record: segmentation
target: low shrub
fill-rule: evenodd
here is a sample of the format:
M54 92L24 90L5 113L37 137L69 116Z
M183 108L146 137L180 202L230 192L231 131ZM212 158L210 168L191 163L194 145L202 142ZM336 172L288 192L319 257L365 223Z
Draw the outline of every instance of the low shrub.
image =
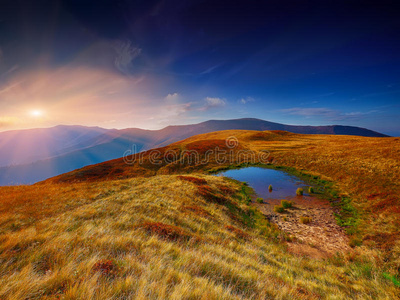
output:
M273 187L272 189L272 185L269 185L268 189L270 193L271 191L272 193Z
M313 187L309 187L308 192L309 194L313 194L314 192L314 191Z
M258 198L257 197L256 202L261 203L263 203L263 198Z
M349 246L353 248L356 247L361 246L362 244L362 240L360 238L356 237L352 236L354 237L350 237L349 244Z
M303 224L308 224L312 222L312 218L311 217L303 216L301 217L300 218L300 223Z
M285 200L281 200L281 205L284 209L291 208L293 206L293 202L291 201Z
M104 276L110 277L114 277L117 275L118 271L118 267L113 260L99 260L101 261L96 262L92 268L93 273L94 272L97 272Z
M274 207L274 211L278 213L283 213L285 210L283 206L281 205L275 205Z
M298 196L302 196L303 194L303 189L302 188L298 188L296 191L296 195Z

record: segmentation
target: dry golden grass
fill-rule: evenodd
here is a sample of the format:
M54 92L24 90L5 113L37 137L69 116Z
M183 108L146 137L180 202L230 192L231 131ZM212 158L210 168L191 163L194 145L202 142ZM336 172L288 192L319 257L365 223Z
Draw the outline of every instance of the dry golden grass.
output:
M277 299L394 299L400 295L392 283L381 276L382 272L381 260L363 252L350 257L337 257L324 261L294 256L288 253L281 233L267 222L257 211L240 200L243 196L241 186L220 177L192 174L189 179L173 175L160 175L148 178L69 184L45 184L28 187L0 188L0 196L4 204L0 215L5 217L1 225L0 262L0 299L266 299L270 298ZM199 187L208 187L205 194L199 193ZM9 225L18 221L18 228ZM19 219L7 219L15 214Z
M234 136L241 142L235 151L246 149L256 151L268 150L271 154L269 160L276 165L292 167L335 182L337 189L349 197L361 214L360 228L364 244L347 257L337 256L323 261L291 255L286 249L285 236L266 221L258 211L247 205L241 186L219 177L194 174L222 167L212 158L208 164L152 164L146 153L142 164L127 165L120 159L74 171L32 186L0 187L0 299L321 299L396 299L400 297L399 288L381 274L385 272L393 274L400 265L399 219L400 141L395 138L372 138L313 135L299 135L281 132L223 131L194 137L161 149L159 151L194 149L205 155L208 148L217 146L224 148L226 137Z
M300 222L300 223L304 224L308 224L312 222L312 218L311 217L303 216L302 217L301 216L299 220Z
M349 196L352 200L352 205L359 211L361 220L359 227L362 244L382 252L382 256L400 270L400 220L398 216L400 212L400 158L400 138L374 138L351 136L321 135L303 135L280 131L257 131L229 130L199 135L160 149L161 156L169 150L179 154L188 149L198 150L204 159L206 151L217 146L235 156L241 150L251 150L257 153L265 150L269 151L269 161L274 165L292 167L335 183L335 188L341 192L339 196ZM139 159L132 165L128 166L120 159L93 166L88 167L55 177L47 182L68 182L102 180L148 176L152 176L156 174L168 174L200 172L221 168L212 155L207 164L166 162L156 165L150 163L149 152L143 154L143 163L139 163ZM233 136L239 141L239 146L233 149L226 146L226 139ZM229 161L222 166L230 166Z

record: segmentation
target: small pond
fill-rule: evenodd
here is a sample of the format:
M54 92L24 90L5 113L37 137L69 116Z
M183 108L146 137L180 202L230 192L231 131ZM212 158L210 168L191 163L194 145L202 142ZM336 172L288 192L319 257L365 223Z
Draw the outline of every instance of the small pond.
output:
M266 200L271 199L282 199L296 196L296 190L300 187L304 189L304 195L308 196L307 192L310 185L295 176L291 175L284 171L266 168L256 167L247 167L247 168L227 170L219 172L217 176L224 176L232 178L239 181L246 182L254 189L258 197L261 197ZM269 185L272 185L272 193L268 189Z

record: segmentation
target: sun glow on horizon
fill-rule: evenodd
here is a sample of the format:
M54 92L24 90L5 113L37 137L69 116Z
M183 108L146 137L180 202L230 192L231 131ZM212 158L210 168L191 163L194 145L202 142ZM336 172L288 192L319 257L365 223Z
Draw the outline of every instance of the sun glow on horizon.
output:
M35 110L31 110L29 113L30 116L36 118L42 117L44 114L44 112L43 111L38 109L33 109Z

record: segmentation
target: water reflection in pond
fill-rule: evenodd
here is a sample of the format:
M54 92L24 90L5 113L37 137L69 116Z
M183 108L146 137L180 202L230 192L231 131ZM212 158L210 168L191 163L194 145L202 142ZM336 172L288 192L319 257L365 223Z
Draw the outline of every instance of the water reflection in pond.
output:
M229 170L218 173L218 175L229 177L240 181L247 182L255 191L258 196L267 200L270 199L281 199L296 196L296 190L300 187L304 189L304 195L307 195L307 190L309 185L305 182L294 176L283 171L272 169L256 167L248 167L246 168ZM269 185L272 185L272 192L268 190Z

